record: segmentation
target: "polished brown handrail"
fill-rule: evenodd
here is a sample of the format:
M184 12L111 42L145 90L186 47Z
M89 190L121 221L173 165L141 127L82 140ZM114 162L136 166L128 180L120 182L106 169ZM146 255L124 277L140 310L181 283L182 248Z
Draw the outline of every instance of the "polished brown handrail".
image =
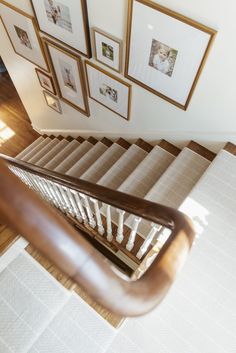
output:
M22 235L66 274L68 275L90 294L96 301L115 313L126 316L135 316L144 314L154 308L165 296L187 256L194 238L194 233L191 223L187 217L178 211L146 201L145 207L139 215L146 214L147 210L152 211L152 218L159 219L158 212L162 213L167 212L165 219L171 222L172 234L161 250L159 255L143 276L138 281L133 281L105 262L103 257L80 235L81 231L76 231L59 213L40 198L14 175L2 161L0 161L0 216L10 226ZM152 206L157 213L153 215Z

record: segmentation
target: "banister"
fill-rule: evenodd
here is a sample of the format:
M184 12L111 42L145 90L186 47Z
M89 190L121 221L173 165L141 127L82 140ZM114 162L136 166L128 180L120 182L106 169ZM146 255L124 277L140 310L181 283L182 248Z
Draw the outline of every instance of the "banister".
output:
M98 253L83 237L79 235L83 231L77 231L54 209L45 202L35 193L22 183L8 168L4 162L0 160L0 217L10 226L20 233L43 254L52 261L55 265L76 282L93 298L108 309L123 316L135 316L144 314L152 309L162 300L172 284L190 249L194 238L194 233L190 220L180 212L170 208L147 201L143 201L143 205L135 205L137 198L120 193L119 202L115 199L110 203L116 207L121 207L125 210L139 216L166 226L172 230L172 234L161 250L155 261L141 278L135 281L119 273L117 269L105 262L103 256ZM65 178L72 187L83 188L83 192L92 197L101 197L102 201L109 203L113 196L117 196L116 192L82 181L74 180ZM60 178L50 171L49 177L58 178L58 183ZM5 158L11 164L18 163ZM35 172L43 172L35 167ZM101 194L109 190L109 195ZM158 221L163 217L162 223ZM22 167L24 163L20 162Z

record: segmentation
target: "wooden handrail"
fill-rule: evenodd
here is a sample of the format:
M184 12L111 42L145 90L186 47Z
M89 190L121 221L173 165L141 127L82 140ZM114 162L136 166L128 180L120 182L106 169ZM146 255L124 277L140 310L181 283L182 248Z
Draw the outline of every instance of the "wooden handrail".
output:
M96 251L82 236L82 231L76 231L59 213L40 198L14 175L9 170L5 163L0 160L0 217L10 226L23 236L60 269L82 287L88 294L105 307L114 312L124 316L135 316L145 314L156 306L165 296L185 260L193 242L194 234L190 220L183 214L173 209L145 201L139 212L136 205L130 203L138 199L127 196L129 206L125 205L126 199L121 196L121 200L125 203L118 206L117 201L112 200L114 206L126 209L130 212L149 219L155 221L164 215L165 222L172 228L172 234L161 250L158 256L151 266L139 280L134 281L120 273L117 269L105 262L103 256ZM87 191L88 185L81 183L80 187L84 186L85 193L93 197L99 197L98 193L94 195L94 190ZM100 197L105 203L106 196ZM150 211L151 215L146 214Z

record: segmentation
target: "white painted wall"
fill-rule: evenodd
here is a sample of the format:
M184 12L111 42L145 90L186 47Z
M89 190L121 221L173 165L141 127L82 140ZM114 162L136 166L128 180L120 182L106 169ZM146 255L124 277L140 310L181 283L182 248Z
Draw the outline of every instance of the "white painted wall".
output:
M170 139L172 142L179 141L180 145L187 140L194 139L216 149L225 141L230 140L236 143L236 107L235 102L236 92L235 88L236 66L234 62L236 54L236 42L234 38L236 31L236 24L235 20L236 4L234 0L216 3L212 0L184 0L180 2L176 0L160 0L159 3L189 17L218 30L218 34L211 52L187 111L183 111L140 87L132 83L133 89L131 120L127 122L115 114L90 99L91 118L87 118L66 104L62 103L63 115L59 115L46 105L45 101L32 64L15 54L2 25L0 25L0 54L4 61L26 109L35 128L42 132L71 133L75 134L113 137L120 136L130 138L143 137L150 141L155 141L162 137ZM90 23L90 26L95 26L125 40L127 9L128 0L87 0ZM27 12L32 14L29 0L7 0L11 3Z

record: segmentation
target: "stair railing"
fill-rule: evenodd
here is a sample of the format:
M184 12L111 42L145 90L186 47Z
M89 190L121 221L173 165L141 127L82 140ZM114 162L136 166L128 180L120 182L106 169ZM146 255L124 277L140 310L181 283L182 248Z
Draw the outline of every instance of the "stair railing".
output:
M6 162L0 161L0 216L10 226L23 236L66 274L68 275L83 288L97 301L110 310L124 316L132 316L141 315L153 309L165 296L185 260L190 249L194 238L194 233L192 225L189 219L179 211L94 184L50 171L6 156L0 156ZM103 225L105 216L100 214L101 205L107 210L119 210L117 236L124 236L124 217L125 213L149 222L159 229L163 226L168 232L168 237L151 266L138 280L136 276L130 277L120 272L115 266L104 261L104 257L84 239L87 232L93 231L102 237L112 237L114 226L111 215L107 226ZM52 207L36 194L39 194L47 201L71 218L76 219L81 226L80 230L76 230ZM96 205L93 209L94 200ZM152 246L151 250L156 247Z

